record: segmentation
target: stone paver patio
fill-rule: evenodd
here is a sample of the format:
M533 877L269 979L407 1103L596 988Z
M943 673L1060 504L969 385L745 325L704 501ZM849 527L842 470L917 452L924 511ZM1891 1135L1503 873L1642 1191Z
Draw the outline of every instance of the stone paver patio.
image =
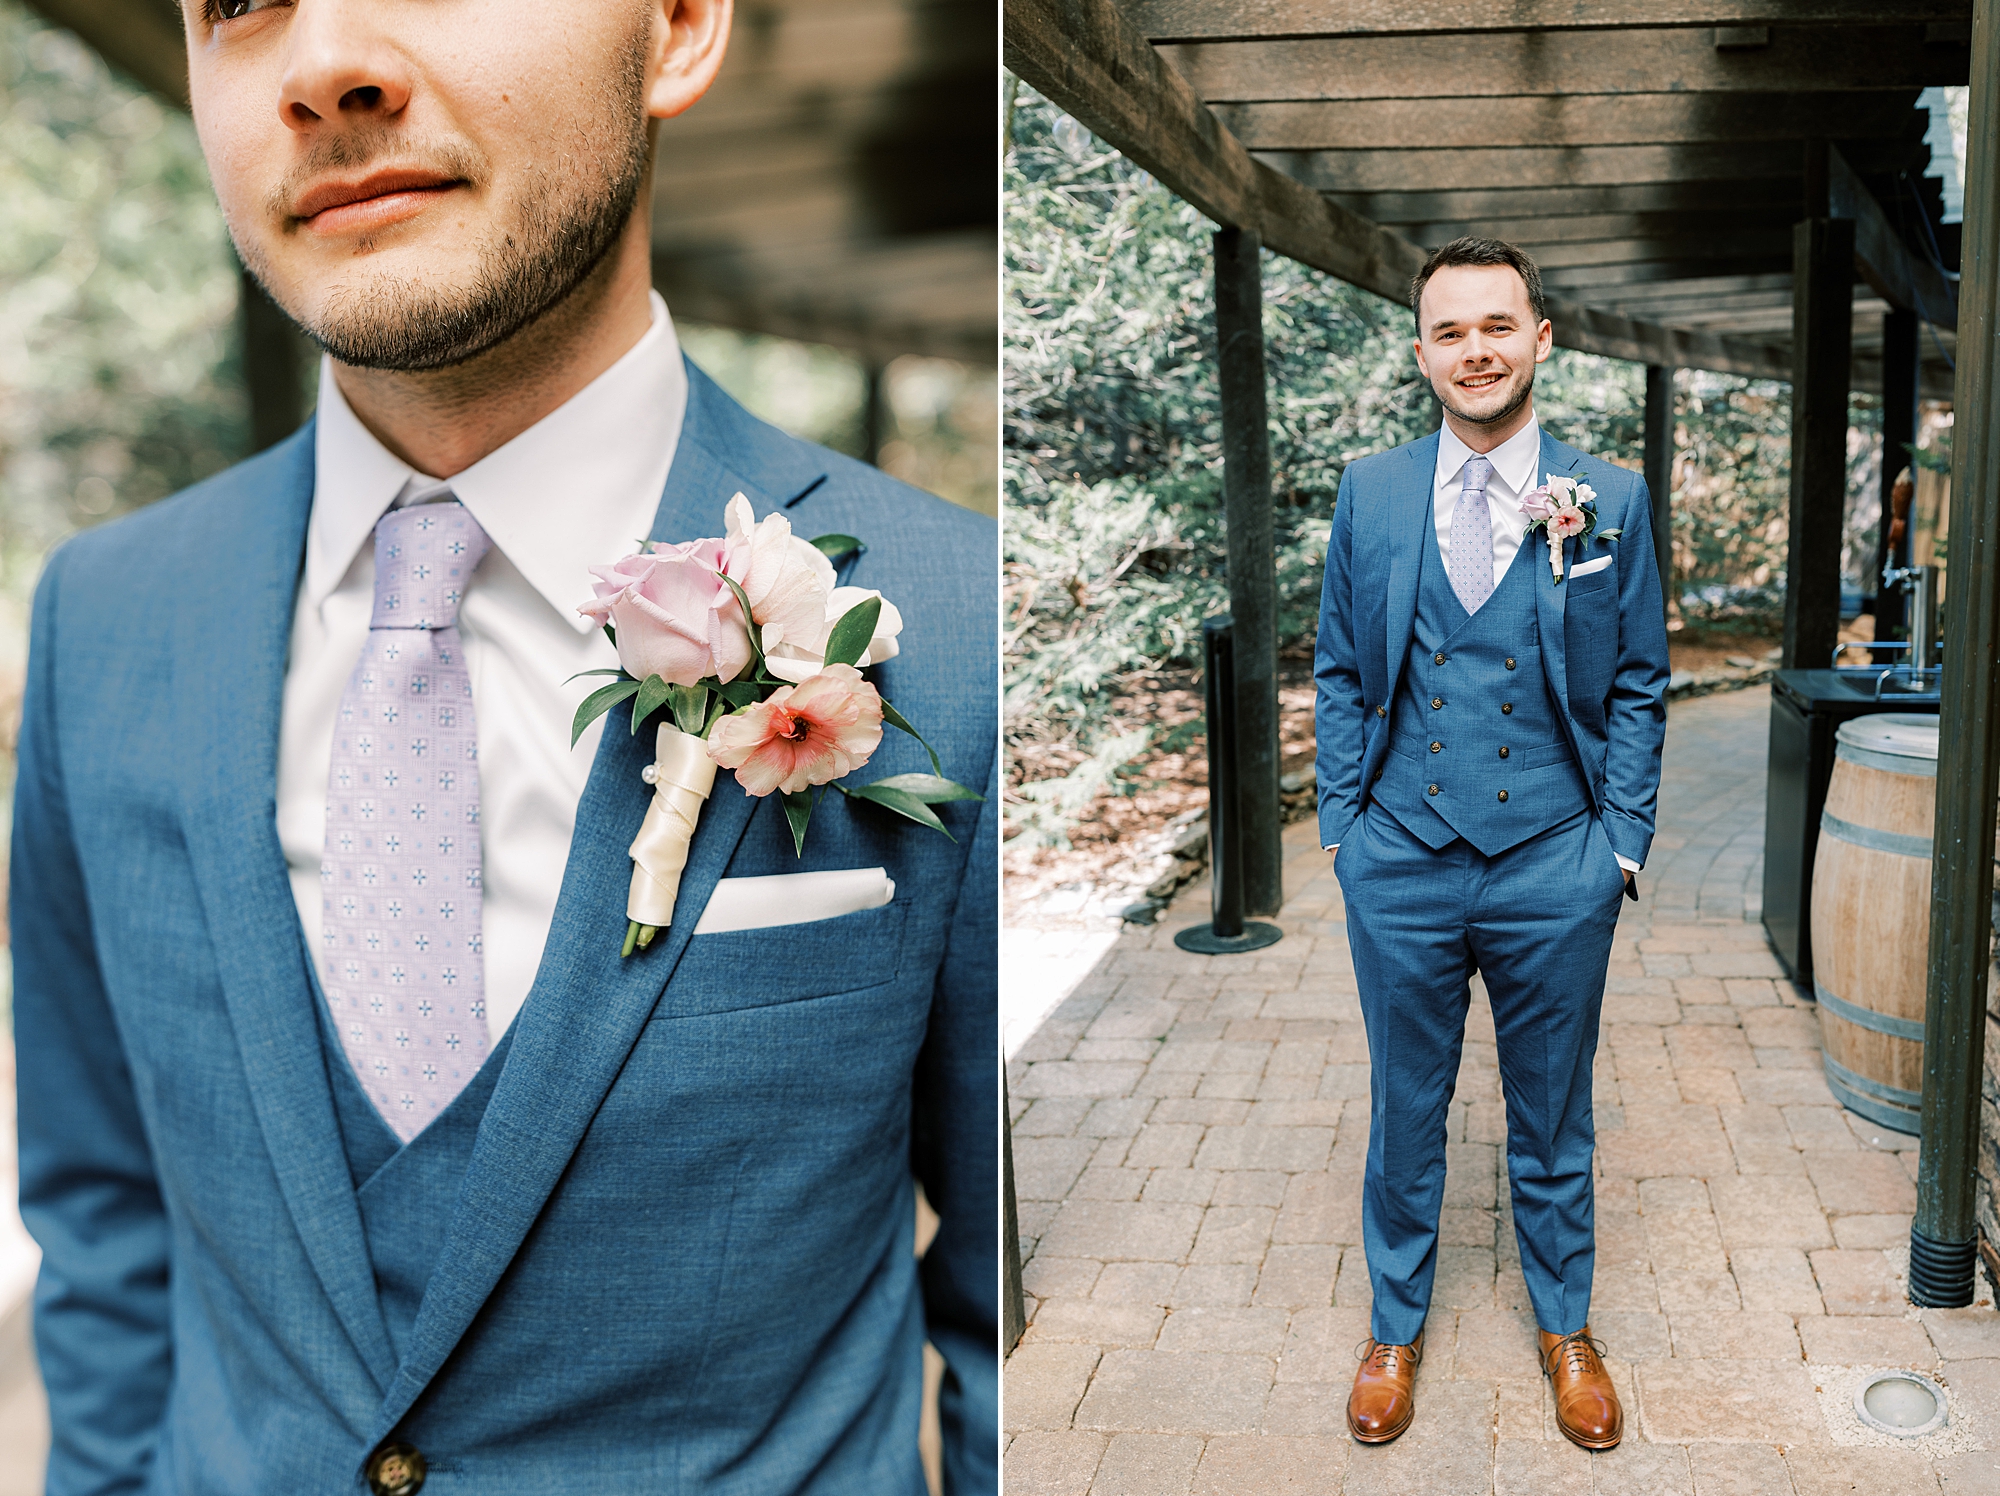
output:
M2000 1319L1990 1306L1918 1313L1902 1296L1916 1157L1914 1142L1839 1110L1821 1079L1815 1009L1780 973L1757 925L1767 693L1760 689L1677 704L1670 722L1658 841L1613 951L1596 1074L1598 1254L1592 1319L1627 1405L1625 1444L1593 1457L1562 1440L1539 1372L1507 1200L1503 1116L1489 1015L1477 990L1452 1117L1441 1257L1413 1431L1387 1447L1354 1446L1341 1418L1370 1303L1360 1240L1359 1186L1368 1128L1366 1052L1337 886L1308 822L1287 833L1286 940L1256 956L1204 959L1173 948L1172 931L1206 917L1207 887L1193 888L1155 929L1127 931L1009 1065L1030 1327L1005 1371L1008 1496L1216 1496L1266 1492L1700 1496L2000 1494ZM1950 1389L1953 1423L1914 1447L1864 1432L1849 1412L1862 1367L1925 1369Z

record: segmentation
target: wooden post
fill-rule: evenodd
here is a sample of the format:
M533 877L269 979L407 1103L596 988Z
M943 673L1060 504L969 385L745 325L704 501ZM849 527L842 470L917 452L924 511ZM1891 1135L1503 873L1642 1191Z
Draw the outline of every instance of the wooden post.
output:
M247 270L240 271L239 331L243 374L251 406L251 453L262 451L295 432L306 417L306 377L312 354L311 347L292 320L274 303Z
M1853 220L1812 218L1794 227L1793 373L1788 567L1782 664L1787 668L1826 669L1838 637L1840 600L1839 564L1844 513L1855 230Z
M1884 642L1898 637L1904 628L1907 595L1903 589L1884 590L1879 582L1884 568L1908 565L1911 537L1908 527L1898 547L1889 544L1893 484L1904 466L1915 467L1911 452L1918 432L1921 329L1917 313L1896 307L1883 318L1883 419L1881 477L1881 516L1874 573L1869 582L1876 592L1875 638ZM1880 656L1880 662L1893 662L1895 655Z
M1277 703L1274 527L1270 483L1265 370L1261 320L1261 244L1255 233L1224 227L1213 238L1224 468L1227 558L1237 683L1237 763L1240 789L1237 810L1242 839L1244 910L1251 914L1277 914L1283 900Z
M2000 791L2000 566L2000 418L1995 381L2000 350L2000 211L1996 211L1995 130L2000 128L2000 19L1993 0L1976 0L1973 25L1953 439L1953 504L1945 608L1927 1003L1917 1205L1911 1233L1910 1298L1918 1304L1957 1308L1972 1303L1977 1255L1974 1170L1978 1144L1991 929L1996 793Z
M1671 498L1675 432L1673 368L1659 365L1646 366L1644 446L1644 474L1652 502L1652 533L1661 583L1663 604L1671 615L1672 581Z

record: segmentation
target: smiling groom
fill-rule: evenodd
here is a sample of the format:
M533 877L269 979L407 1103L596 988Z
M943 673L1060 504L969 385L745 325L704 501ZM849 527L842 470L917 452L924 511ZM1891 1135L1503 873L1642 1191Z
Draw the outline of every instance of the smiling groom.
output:
M1669 664L1644 481L1544 434L1533 413L1533 370L1551 351L1551 327L1534 261L1504 242L1464 238L1436 249L1412 284L1417 360L1445 410L1440 432L1345 468L1327 555L1315 667L1319 823L1322 845L1335 853L1370 1057L1370 1126L1363 1187L1363 1235L1374 1306L1346 1416L1356 1441L1386 1443L1409 1427L1436 1264L1449 1114L1475 971L1490 997L1506 1106L1508 1172L1521 1265L1563 1434L1585 1449L1609 1449L1622 1438L1622 1407L1587 1326L1594 1256L1591 1085L1604 983L1621 892L1631 895L1653 834Z
M243 261L325 352L315 420L262 456L57 551L37 592L19 756L11 885L23 1215L44 1252L33 1320L52 1424L51 1496L621 1492L922 1494L923 1343L941 1350L944 1488L964 1496L996 1491L996 544L990 523L754 420L685 360L649 276L649 172L658 126L698 101L723 61L728 1L187 0L191 103L215 187ZM821 801L801 860L781 801L719 775L691 842L671 923L642 954L619 955L653 738L603 718L571 749L576 672L615 667L613 645L577 611L600 567L653 539L715 537L730 523L861 538L838 580L895 599L901 650L868 674L986 802L940 805L949 838L836 794ZM874 773L929 771L923 748L898 732L874 754ZM942 1221L921 1260L915 1250L917 1180Z

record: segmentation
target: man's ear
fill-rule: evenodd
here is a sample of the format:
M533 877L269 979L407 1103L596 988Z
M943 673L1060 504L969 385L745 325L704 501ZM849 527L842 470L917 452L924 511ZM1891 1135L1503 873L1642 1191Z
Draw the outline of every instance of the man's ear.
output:
M1543 318L1538 327L1535 360L1538 364L1548 359L1552 352L1552 321Z
M1430 377L1424 353L1423 341L1420 337L1413 340L1413 348L1420 373L1427 381Z
M656 119L673 118L688 109L709 90L724 60L731 31L733 0L653 0L653 41L646 98L648 116Z

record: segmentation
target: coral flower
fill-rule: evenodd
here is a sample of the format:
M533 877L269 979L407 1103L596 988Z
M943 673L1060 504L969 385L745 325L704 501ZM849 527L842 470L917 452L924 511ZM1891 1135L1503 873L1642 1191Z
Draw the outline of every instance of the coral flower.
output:
M1547 526L1550 533L1558 538L1565 538L1582 532L1586 525L1586 516L1580 508L1570 507L1556 510L1548 519Z
M877 691L850 665L831 665L798 685L780 688L763 701L723 717L711 730L707 750L717 764L733 770L745 793L758 798L777 790L789 795L842 777L865 764L882 740L882 705Z

